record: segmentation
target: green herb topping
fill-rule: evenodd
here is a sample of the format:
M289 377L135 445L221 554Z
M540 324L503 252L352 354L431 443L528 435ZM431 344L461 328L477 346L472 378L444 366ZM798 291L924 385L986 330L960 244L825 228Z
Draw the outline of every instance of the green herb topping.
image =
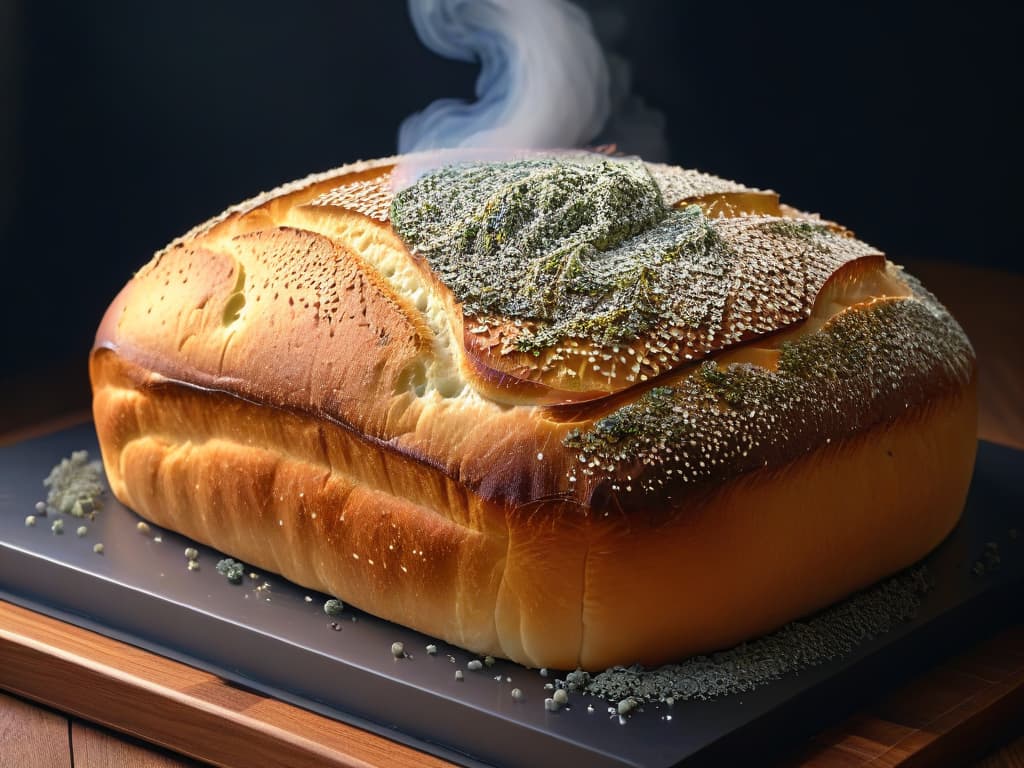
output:
M216 566L216 570L229 581L234 584L240 584L243 579L245 569L243 564L231 558L227 558L219 561Z
M669 315L696 325L705 301L695 301L690 288L698 274L724 270L723 245L698 206L677 210L665 206L659 188L642 162L574 156L499 163L449 166L426 176L394 198L390 217L396 232L427 262L463 305L468 316L494 315L534 321L535 327L525 330L517 342L521 350L538 352L565 337L590 338L603 344L637 337Z
M906 395L895 407L902 409L926 401L936 381L965 382L970 374L971 350L961 329L941 307L922 295L919 300L891 300L839 316L823 329L783 346L776 371L742 362L721 366L713 359L705 362L689 376L671 386L655 387L594 423L589 429L569 431L562 443L576 450L581 474L611 478L615 489L633 490L637 485L649 491L672 476L687 484L713 476L732 475L764 465L765 456L805 450L824 435L853 433L889 416L883 409L891 392L900 388ZM636 479L641 467L656 467L660 470Z
M88 451L81 450L73 452L69 458L65 458L53 468L43 483L49 490L44 510L48 507L76 517L93 516L100 503L104 489L102 481L102 467L99 461L89 461Z
M627 714L642 702L662 702L670 705L679 700L704 700L749 692L776 680L848 654L865 641L890 631L914 616L932 583L926 566L918 566L880 583L812 616L791 622L775 632L711 655L698 655L677 663L648 669L640 665L613 667L592 676L584 672L569 673L564 682L565 688L598 696L610 702L618 702L618 714Z

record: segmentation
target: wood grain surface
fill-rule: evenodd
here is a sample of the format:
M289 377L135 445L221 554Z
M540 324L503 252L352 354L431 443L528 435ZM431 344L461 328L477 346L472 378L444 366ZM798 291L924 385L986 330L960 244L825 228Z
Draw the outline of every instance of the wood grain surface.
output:
M879 768L897 766L940 766L964 763L1007 726L1022 725L1021 717L1024 712L1024 626L1015 626L930 670L893 693L865 707L854 716L815 737L806 747L780 764L779 768L794 766L851 766Z
M0 601L0 687L78 716L170 748L178 752L221 766L285 765L300 768L385 765L400 768L447 766L446 762L347 725L234 686L210 674L105 637Z
M240 688L207 673L4 602L0 602L0 686L15 693L219 766L422 766L439 768L450 763L344 724ZM1015 626L938 666L819 736L779 764L779 768L798 766L946 766L984 752L998 733L1021 725L1024 714L1024 626ZM47 755L42 765L68 765L67 753L73 748L76 766L138 765L165 768L190 764L164 754L154 753L97 729L73 722L70 731L61 717L7 696L0 703L1 743L30 745L25 753L0 752L0 766L35 766L23 758Z
M975 768L1024 768L1024 738L1021 738L999 750L991 756L987 757L976 763Z
M71 768L71 759L69 723L65 717L7 695L0 693L0 768L25 768L29 766L41 768Z
M74 718L70 721L71 735L71 749L73 757L73 768L112 768L116 766L123 768L192 768L201 764L174 754L160 751L142 745L132 740L120 737L112 732Z

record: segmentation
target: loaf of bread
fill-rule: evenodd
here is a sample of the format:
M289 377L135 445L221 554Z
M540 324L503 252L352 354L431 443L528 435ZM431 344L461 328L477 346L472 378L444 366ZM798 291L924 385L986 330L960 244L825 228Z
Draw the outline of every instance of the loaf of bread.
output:
M394 158L355 164L289 184L228 210L164 248L130 280L102 319L90 361L96 426L113 494L143 517L253 565L468 650L559 669L664 662L729 646L821 608L914 562L942 541L961 513L975 457L975 362L968 340L944 308L914 279L839 225L781 204L776 194L675 167L579 153L442 165L397 192L394 180L424 158Z

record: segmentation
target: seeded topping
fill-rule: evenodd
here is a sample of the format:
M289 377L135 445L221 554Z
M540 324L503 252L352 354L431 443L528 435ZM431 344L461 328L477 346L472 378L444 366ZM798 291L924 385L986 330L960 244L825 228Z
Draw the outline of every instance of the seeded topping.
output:
M842 264L880 252L815 220L758 215L709 219L698 205L672 209L645 163L583 155L447 167L428 175L396 196L391 211L392 225L408 246L424 259L462 305L472 346L486 355L513 356L508 364L518 377L534 378L554 369L577 373L585 359L588 380L618 381L618 387L645 380L716 351L808 318L820 287ZM732 183L681 170L676 175L671 200L700 193L754 192Z
M646 167L660 190L665 204L671 206L687 200L710 195L746 192L760 192L735 182L692 169L686 169L659 163L645 163Z
M393 198L390 182L390 173L385 173L371 179L358 181L342 185L322 194L310 202L311 207L333 207L351 210L381 222L387 221L390 207Z
M719 365L707 360L698 370L677 384L652 388L637 399L599 420L590 429L569 431L562 443L578 452L575 473L610 481L614 490L654 490L672 479L687 483L737 474L764 465L768 456L788 458L826 440L825 436L860 431L928 400L937 381L952 389L966 384L971 374L972 351L961 329L943 308L926 297L878 300L868 307L845 311L828 322L823 329L783 346L776 371L748 364ZM891 392L904 393L895 405Z
M846 655L861 643L887 632L915 615L923 596L931 587L930 575L923 565L881 583L811 617L793 622L775 632L710 656L694 656L680 663L645 669L639 665L614 667L592 676L586 673L570 673L565 680L566 689L588 693L618 704L618 715L626 714L642 702L673 703L678 700L691 699L705 700L748 692L780 678ZM631 701L624 713L622 701Z
M215 567L217 572L223 576L229 581L234 584L240 584L244 578L245 569L243 564L231 558L226 558L219 561Z
M659 188L666 205L672 206L688 200L714 195L746 193L775 197L774 193L749 188L741 184L693 169L685 169L659 163L645 163L646 168ZM310 201L309 205L318 208L338 208L355 212L382 222L388 221L393 197L391 171L387 170L372 178L347 182L333 188Z
M491 314L546 321L555 326L571 326L583 307L567 312L559 306L567 301L592 305L606 298L619 283L630 282L634 271L615 247L662 222L670 215L652 178L642 163L575 157L571 159L544 158L505 163L456 165L429 174L395 197L390 215L396 232L425 259L471 315ZM694 226L689 217L673 230L676 237L689 237Z
M329 616L335 616L341 613L344 608L342 601L335 599L329 599L324 603L323 610Z
M82 450L73 452L69 458L65 458L53 468L43 483L49 490L45 506L76 517L91 516L99 506L103 491L101 463L97 461L90 462L88 452Z

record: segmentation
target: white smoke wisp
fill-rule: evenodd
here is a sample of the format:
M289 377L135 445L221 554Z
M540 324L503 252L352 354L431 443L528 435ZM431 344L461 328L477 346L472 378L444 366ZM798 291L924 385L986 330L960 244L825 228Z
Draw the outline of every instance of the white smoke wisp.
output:
M451 59L480 63L481 69L475 88L477 100L473 102L450 98L440 99L404 120L399 131L399 151L403 153L446 148L539 149L578 147L592 141L607 123L611 107L611 76L606 58L586 13L565 0L408 0L412 22L423 43L434 52Z

